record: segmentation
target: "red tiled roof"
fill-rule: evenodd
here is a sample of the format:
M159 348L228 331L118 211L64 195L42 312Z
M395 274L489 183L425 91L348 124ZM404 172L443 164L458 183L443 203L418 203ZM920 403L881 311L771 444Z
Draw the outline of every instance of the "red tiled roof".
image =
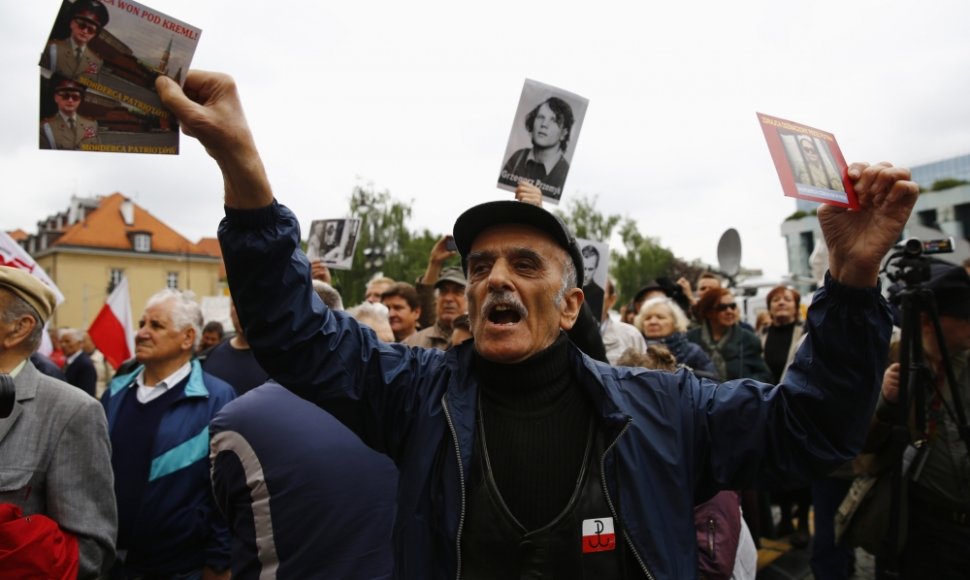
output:
M221 247L217 238L213 237L201 238L196 244L199 248L213 256L222 257ZM220 265L219 274L220 280L226 280L226 275L225 264L223 260Z
M6 232L13 240L19 243L25 240L29 237L28 233L21 229Z
M54 242L53 246L74 246L109 249L132 250L132 244L128 232L144 232L152 234L151 249L152 253L163 253L205 255L212 254L189 240L133 202L133 225L126 225L120 209L126 198L122 193L115 193L101 199L99 207L86 215L85 219L67 227L62 235Z

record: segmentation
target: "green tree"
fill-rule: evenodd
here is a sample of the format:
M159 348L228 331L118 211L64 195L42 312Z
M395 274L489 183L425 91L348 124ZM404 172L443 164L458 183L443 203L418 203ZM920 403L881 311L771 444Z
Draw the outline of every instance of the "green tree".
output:
M670 276L669 271L675 260L673 252L661 245L657 239L645 236L639 232L636 222L630 218L626 218L621 225L619 232L625 251L611 250L611 273L617 283L617 293L625 301L632 299L634 293L645 283L660 276Z
M612 232L621 219L621 215L605 215L597 210L596 205L599 196L590 197L583 196L579 198L571 198L567 204L565 212L557 209L555 212L573 232L578 238L609 242Z
M412 200L405 202L393 198L388 190L377 192L372 185L357 184L350 195L350 216L362 219L358 243L355 252L352 269L332 271L334 284L340 291L347 306L362 302L367 281L379 271L396 280L411 282L424 271L431 248L438 236L427 230L420 232L412 232L408 229Z
M946 178L934 181L929 191L938 191L952 188L970 183L969 181L953 178Z
M609 241L618 225L622 246L611 248L610 275L617 280L617 291L622 300L629 301L638 289L653 278L666 277L674 282L682 276L693 282L708 267L699 261L689 263L675 256L672 251L662 246L657 239L644 236L639 232L636 222L629 218L625 220L619 215L606 215L597 209L598 196L573 198L566 204L565 211L559 210L555 212L579 238Z

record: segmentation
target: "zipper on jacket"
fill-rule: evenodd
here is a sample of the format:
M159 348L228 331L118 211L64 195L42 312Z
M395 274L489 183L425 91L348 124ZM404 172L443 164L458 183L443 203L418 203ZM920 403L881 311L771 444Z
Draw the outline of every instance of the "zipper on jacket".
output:
M633 418L628 418L620 432L613 440L605 450L600 460L601 482L606 500L609 506L611 512L616 521L621 522L623 521L617 512L609 494L609 490L606 479L605 458L609 452L619 439L627 430ZM625 526L623 526L623 536L627 544L647 578L650 580L656 580L637 551L627 531Z
M456 580L460 580L461 576L461 550L460 545L465 516L465 506L466 502L465 493L465 482L462 465L462 460L457 432L454 426L445 395L442 395L442 407L450 430L453 438L456 453L460 487L461 493L461 501L459 522L456 539L456 554L457 558L456 575Z
M707 523L708 527L708 549L709 555L712 559L716 559L715 552L715 545L716 523L713 517L709 518Z

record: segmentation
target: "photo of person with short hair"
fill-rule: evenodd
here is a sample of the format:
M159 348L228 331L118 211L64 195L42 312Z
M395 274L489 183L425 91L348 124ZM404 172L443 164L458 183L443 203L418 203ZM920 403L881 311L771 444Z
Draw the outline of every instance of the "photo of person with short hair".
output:
M556 204L561 197L572 155L588 102L579 96L527 79L525 83L498 182L500 187L513 190L523 181L535 186L540 189L544 198Z

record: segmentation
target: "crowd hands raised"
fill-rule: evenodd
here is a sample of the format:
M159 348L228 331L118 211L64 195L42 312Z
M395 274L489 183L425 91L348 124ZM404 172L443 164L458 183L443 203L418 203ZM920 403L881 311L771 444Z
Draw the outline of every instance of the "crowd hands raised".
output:
M848 169L862 208L855 213L824 205L818 215L829 250L829 274L805 320L797 291L779 286L767 296L768 321L757 330L741 321L735 296L712 274L667 285L648 283L617 312L617 286L608 280L602 311L594 313L583 303L582 261L569 228L543 209L539 189L521 182L513 200L475 206L457 219L454 232L434 243L425 273L413 282L373 279L361 304L346 314L327 267L301 256L296 217L276 201L230 76L191 70L183 88L161 76L158 91L187 134L199 139L224 174L227 217L220 228L238 334L228 358L217 353L231 338L197 354L203 321L176 296L155 296L143 314L136 365L113 379L101 400L107 411L120 522L114 578L199 573L200 577L252 578L274 567L281 577L362 577L366 574L416 578L480 578L538 573L569 578L612 577L690 578L696 576L754 578L758 538L790 533L792 544L807 544L808 492L861 450L886 366L891 320L877 288L879 264L902 231L919 191L904 168L856 163ZM157 465L117 458L162 457L155 433L177 447L209 423L210 452L155 480ZM850 556L820 531L816 512L817 578L847 575ZM197 505L208 521L191 528L166 516L173 500ZM704 548L714 521L719 533L717 555ZM768 495L783 508L780 526L773 523ZM266 485L253 489L253 456ZM184 434L165 427L177 410ZM330 485L333 472L357 476ZM204 401L179 402L205 391ZM606 549L572 549L593 542ZM286 468L296 453L301 469ZM337 543L340 559L325 553Z

